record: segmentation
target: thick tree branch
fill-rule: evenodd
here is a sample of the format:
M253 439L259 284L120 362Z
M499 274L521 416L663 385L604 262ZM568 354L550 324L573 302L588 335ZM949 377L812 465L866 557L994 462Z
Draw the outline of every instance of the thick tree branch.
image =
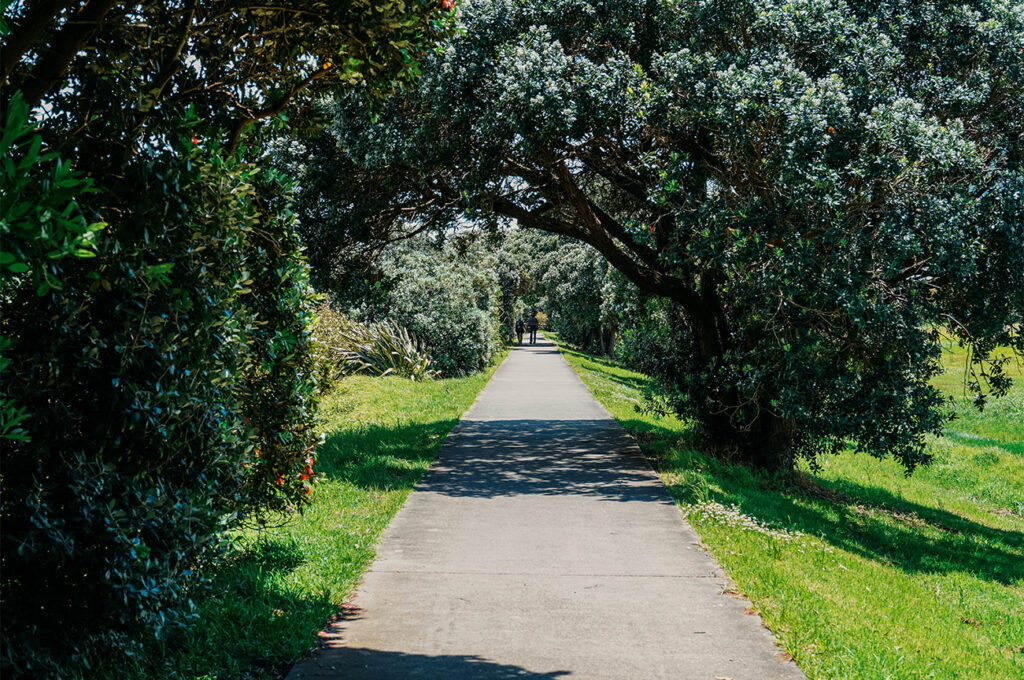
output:
M62 13L73 4L71 0L42 0L31 5L23 19L15 23L11 34L0 48L0 64L2 64L2 76L0 84L6 84L8 79L13 73L26 53L39 43L41 35L54 24Z
M24 82L22 89L25 101L32 108L39 105L44 96L48 93L61 81L75 55L85 47L87 42L101 25L106 16L115 4L117 0L91 0L48 41L49 49L41 51L40 58Z
M538 211L529 211L507 198L497 197L492 199L492 208L496 213L516 220L525 227L554 233L589 242L588 235L573 224L545 216Z
M626 254L616 244L608 228L625 235L624 228L593 204L576 184L564 160L554 161L554 170L562 189L569 195L570 201L589 238L585 239L607 258L612 265L618 269L643 290L666 296L682 305L690 314L703 315L702 305L699 297L685 281L666 274L646 261L647 267L641 267L634 258Z
M286 110L294 96L331 72L332 68L324 68L316 71L291 87L279 102L274 105L255 111L250 112L249 116L239 121L233 131L227 147L228 152L233 153L239 146L242 135L248 127L260 120L282 113Z
M492 203L493 210L497 213L517 220L524 227L563 235L589 244L608 259L609 263L617 269L643 291L672 299L694 313L700 313L701 309L700 300L684 281L665 274L652 268L643 266L615 245L613 240L601 232L595 236L595 232L564 221L558 220L527 210L507 199L495 198Z

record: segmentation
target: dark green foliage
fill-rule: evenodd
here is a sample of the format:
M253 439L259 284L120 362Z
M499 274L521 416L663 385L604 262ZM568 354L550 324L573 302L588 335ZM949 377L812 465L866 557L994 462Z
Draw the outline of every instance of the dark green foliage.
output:
M515 321L523 315L525 308L520 297L528 291L529 278L526 273L522 271L519 264L507 251L500 249L495 253L497 281L500 294L498 302L498 322L499 332L503 340L510 342L515 339Z
M451 13L432 0L353 0L341 3L318 0L293 0L246 7L230 0L151 0L125 5L108 0L91 0L86 11L68 0L37 0L12 4L3 11L10 33L3 45L3 75L8 93L21 89L32 106L45 99L53 104L51 126L78 134L77 125L112 95L127 105L117 116L104 116L90 123L93 133L107 136L111 156L133 148L132 142L158 119L190 104L205 124L203 129L234 149L252 124L287 112L295 104L308 104L308 95L356 85L362 100L376 100L418 77L422 52L451 27ZM69 73L82 78L72 88L63 88Z
M366 103L417 77L421 53L450 25L450 13L434 2L287 2L255 8L224 1L73 2L36 0L4 5L1 108L4 122L0 307L0 425L3 479L1 492L3 676L74 677L85 674L97 654L128 655L147 628L158 636L184 619L190 580L213 562L225 529L241 521L302 507L310 493L315 397L307 332L312 300L295 230L289 184L282 175L261 169L264 120L281 130L289 113L318 92L354 88ZM38 107L28 122L25 108Z
M502 331L507 340L513 340L516 319L525 318L530 311L538 311L542 285L539 280L543 272L541 265L549 254L558 249L558 239L548 234L523 230L510 230L500 234L492 247L497 263L498 282L501 294L499 307Z
M288 511L304 504L312 490L312 466L315 446L319 442L313 426L318 392L314 379L310 331L312 325L314 296L307 279L307 266L303 261L286 179L271 169L255 175L253 189L256 200L244 248L244 265L251 279L242 283L249 289L241 299L242 311L248 312L254 321L250 334L250 347L235 389L243 421L254 434L252 453L243 464L246 468L244 502L238 511L255 514L258 520L268 511Z
M130 642L138 624L161 628L178 605L187 575L216 553L220 532L237 517L298 501L298 491L260 479L302 470L298 448L307 452L314 441L302 431L312 416L301 392L274 385L268 374L283 372L301 383L301 347L288 348L281 336L302 328L271 327L258 280L273 275L277 261L259 257L253 225L260 221L262 234L286 231L288 224L257 211L245 167L201 154L186 140L134 169L144 189L133 206L142 237L137 243L118 241L111 231L100 232L95 257L47 263L31 258L32 271L4 279L3 335L9 342L3 395L25 413L20 440L3 446L3 542L4 662L17 675L74 674L96 649ZM270 449L282 435L294 442L285 455L251 461L256 448ZM61 286L41 293L31 273L46 264ZM162 168L159 180L180 188L173 203L152 185L155 165ZM274 304L293 319L303 303L273 292ZM298 399L297 411L267 409L260 398ZM261 418L283 418L272 431L260 430ZM76 631L71 637L49 634L55 624ZM281 354L272 355L263 343L280 345ZM259 391L246 382L250 377L261 381ZM30 251L12 239L16 252Z
M808 0L801 2L615 2L479 0L459 9L464 32L449 41L415 91L401 95L375 120L342 100L335 129L342 164L362 176L384 178L372 204L402 218L395 225L447 223L459 210L488 223L508 222L571 237L591 245L641 291L672 303L659 308L665 340L648 364L675 410L699 421L707 443L724 454L769 468L785 468L850 445L878 457L895 456L909 471L928 460L922 436L942 427L942 397L928 384L940 369L937 326L951 327L970 348L977 397L1005 391L1008 381L990 351L999 343L1024 351L1024 222L1022 216L1024 137L1024 16L1019 5L998 0L943 2ZM363 197L349 192L341 201L356 220L363 209Z

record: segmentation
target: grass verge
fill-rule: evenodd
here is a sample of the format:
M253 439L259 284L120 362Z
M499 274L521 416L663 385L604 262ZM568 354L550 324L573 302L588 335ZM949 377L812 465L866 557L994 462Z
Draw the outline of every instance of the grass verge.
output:
M638 440L702 540L810 679L949 679L1008 680L1024 677L1024 380L1018 367L1014 390L979 413L960 396L964 354L953 346L943 354L948 373L936 383L957 399L952 407L958 416L943 437L928 438L934 462L908 479L897 464L847 452L825 460L819 473L802 468L793 480L779 480L709 458L694 448L692 428L685 422L637 412L650 381L612 362L561 347L563 354L593 394Z
M465 378L418 382L398 377L375 378L358 376L346 378L323 401L320 417L327 441L320 447L315 467L320 477L310 509L280 527L241 533L228 562L214 572L202 592L192 595L197 603L196 621L153 645L133 675L146 678L279 678L311 649L320 630L348 596L374 558L378 538L433 460L442 441L492 376L504 354L488 371Z

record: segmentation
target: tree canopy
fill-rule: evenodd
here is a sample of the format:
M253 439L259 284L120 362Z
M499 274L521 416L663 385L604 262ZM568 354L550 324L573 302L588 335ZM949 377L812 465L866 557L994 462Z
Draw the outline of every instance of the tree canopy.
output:
M970 385L982 405L986 391L1006 389L997 344L1024 350L1024 221L1022 217L1024 116L1024 4L1005 1L814 0L752 2L748 0L647 0L643 2L468 0L458 10L461 31L427 62L417 87L392 98L377 117L369 117L349 98L338 102L333 138L321 163L338 169L331 216L318 224L324 259L360 230L384 235L469 218L561 234L591 245L640 290L666 300L667 342L648 363L677 410L700 421L709 442L725 453L772 469L851 444L875 456L894 456L909 470L924 462L923 435L942 427L942 398L929 382L939 369L938 328L947 328L972 349Z

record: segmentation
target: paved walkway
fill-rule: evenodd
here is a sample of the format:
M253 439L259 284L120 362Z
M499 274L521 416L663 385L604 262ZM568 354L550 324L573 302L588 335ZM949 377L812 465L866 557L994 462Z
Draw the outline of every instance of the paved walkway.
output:
M377 557L343 617L326 631L323 646L311 659L295 667L287 680L314 678L584 678L644 680L652 678L762 680L804 678L793 662L786 662L758 618L743 613L747 603L722 593L727 584L714 560L696 546L697 538L630 438L595 401L553 345L541 338L537 345L515 348L442 448L438 459L384 534Z

